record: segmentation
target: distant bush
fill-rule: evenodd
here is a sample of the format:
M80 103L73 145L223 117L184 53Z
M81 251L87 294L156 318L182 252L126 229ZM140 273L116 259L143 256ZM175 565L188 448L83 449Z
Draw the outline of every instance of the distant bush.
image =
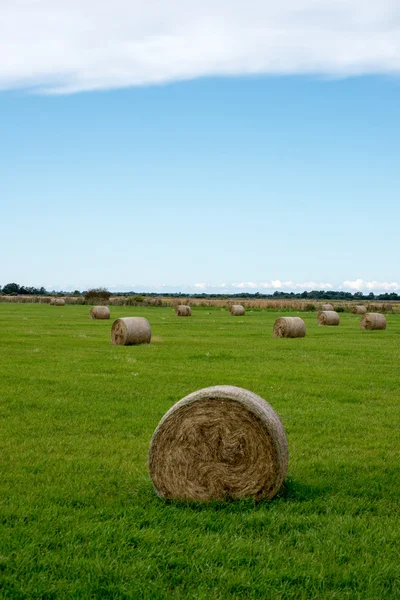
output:
M138 303L142 303L144 301L144 297L140 295L137 295L133 296L133 299Z
M95 288L89 290L85 292L85 302L89 303L98 302L107 302L112 294L109 291L104 288Z
M338 307L336 307L335 310L337 313L342 313L346 312L344 307L340 306Z
M317 309L316 308L314 304L308 304L306 305L304 310L307 312L313 312Z

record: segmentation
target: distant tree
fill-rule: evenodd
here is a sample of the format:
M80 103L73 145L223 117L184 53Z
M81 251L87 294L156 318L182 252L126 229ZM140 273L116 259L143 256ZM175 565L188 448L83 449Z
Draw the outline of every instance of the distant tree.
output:
M9 295L14 294L14 295L19 293L20 287L18 284L14 283L7 283L3 288L3 293L7 295Z
M110 297L111 294L107 289L103 288L93 288L85 292L85 301L89 302L96 301L108 301Z

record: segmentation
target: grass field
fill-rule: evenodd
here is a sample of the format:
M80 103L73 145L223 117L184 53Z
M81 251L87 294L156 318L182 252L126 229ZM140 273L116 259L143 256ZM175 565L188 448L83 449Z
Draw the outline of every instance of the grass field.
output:
M144 315L152 324L153 343L132 348L110 345L111 321L90 321L88 306L63 306L0 304L0 597L19 599L103 598L122 599L221 599L225 598L366 599L399 598L400 397L400 315L387 315L387 331L360 332L358 315L342 314L340 327L317 327L315 313L300 313L307 325L306 339L273 339L271 333L278 312L254 310L243 317L231 317L226 310L194 308L192 318L177 318L170 308L111 307L111 317ZM147 470L147 454L150 438L161 416L179 399L198 388L225 383L246 388L264 397L282 417L290 445L289 473L283 490L273 501L254 504L251 500L201 505L163 502L155 496Z

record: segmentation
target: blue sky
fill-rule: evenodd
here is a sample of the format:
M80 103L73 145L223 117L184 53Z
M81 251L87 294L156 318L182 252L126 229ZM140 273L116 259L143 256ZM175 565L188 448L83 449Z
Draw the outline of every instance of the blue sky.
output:
M105 82L101 89L37 92L50 79L38 76L32 91L18 72L11 82L4 77L0 94L1 167L0 190L3 258L0 271L0 286L12 281L54 289L86 289L93 286L142 291L258 291L324 289L400 290L399 258L400 184L400 73L386 73L383 66L377 74L365 72L339 77L337 73L241 73L174 78L155 85L152 81L127 86Z

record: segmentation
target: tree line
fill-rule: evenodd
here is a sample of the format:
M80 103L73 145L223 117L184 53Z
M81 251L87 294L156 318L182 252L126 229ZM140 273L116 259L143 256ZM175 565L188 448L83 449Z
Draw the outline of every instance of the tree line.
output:
M166 296L174 298L185 298L190 297L194 298L215 299L237 298L248 299L282 299L337 300L346 300L371 301L375 300L386 301L400 301L400 295L394 292L377 294L370 292L366 295L361 292L332 291L318 290L298 292L299 293L276 291L271 294L257 293L213 294L199 293L195 294L179 293L173 293L167 294L151 292L136 292L136 291L112 293L103 288L82 291L76 290L72 292L60 291L48 291L43 287L38 288L34 287L22 286L16 283L9 283L2 287L0 285L0 294L7 295L39 295L43 296L50 295L78 296L83 295L103 296L105 300L111 296L125 296L138 295L150 297L159 297Z

